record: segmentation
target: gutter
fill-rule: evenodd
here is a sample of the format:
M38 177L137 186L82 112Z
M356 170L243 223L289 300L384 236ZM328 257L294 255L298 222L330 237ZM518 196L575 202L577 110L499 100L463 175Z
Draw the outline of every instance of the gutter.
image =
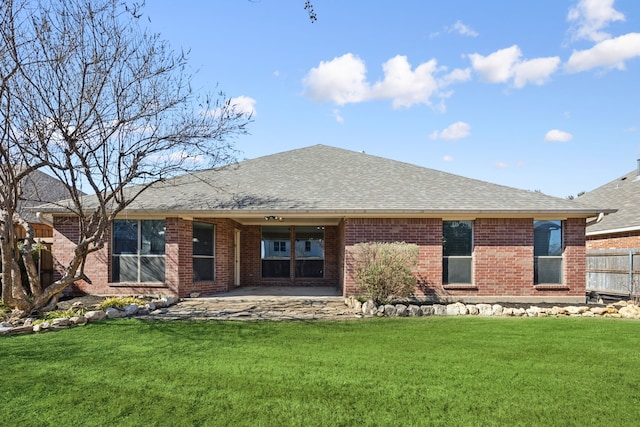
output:
M45 218L42 212L38 211L36 214L37 219L43 224L53 228L54 226L53 222L47 218Z
M632 227L628 227L613 229L611 229L599 231L588 232L587 231L586 236L594 236L608 234L613 234L625 232L631 232L640 231L640 226L630 226Z

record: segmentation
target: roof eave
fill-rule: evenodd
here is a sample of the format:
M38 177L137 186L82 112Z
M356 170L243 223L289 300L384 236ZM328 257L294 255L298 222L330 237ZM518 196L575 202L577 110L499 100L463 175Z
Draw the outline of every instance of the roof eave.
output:
M605 235L610 234L614 234L626 232L631 232L640 231L640 226L633 226L629 227L625 227L613 229L600 230L596 231L588 231L588 227L587 230L586 235L587 237L592 236Z
M162 216L212 218L229 217L246 218L269 215L276 215L292 217L369 217L388 217L392 218L415 217L440 218L444 217L469 218L534 218L548 219L590 218L602 212L607 213L612 213L616 210L577 209L573 210L552 209L518 210L446 209L398 209L394 210L384 209L288 209L227 210L177 210L173 211L159 210L131 209L122 212L119 216L142 216L146 217L151 216L155 217ZM52 213L55 214L69 213L68 211Z

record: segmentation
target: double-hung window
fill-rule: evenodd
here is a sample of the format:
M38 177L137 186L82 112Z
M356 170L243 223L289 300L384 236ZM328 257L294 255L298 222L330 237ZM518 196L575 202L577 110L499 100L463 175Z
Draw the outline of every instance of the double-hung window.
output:
M534 284L561 284L563 279L562 275L563 265L562 261L563 245L562 220L536 220L534 223Z
M443 284L472 284L472 262L473 240L473 225L472 221L443 221Z
M112 258L112 282L165 282L165 220L114 220L113 225Z
M215 228L213 224L197 222L193 222L193 278L194 282L205 281L213 281L215 278Z

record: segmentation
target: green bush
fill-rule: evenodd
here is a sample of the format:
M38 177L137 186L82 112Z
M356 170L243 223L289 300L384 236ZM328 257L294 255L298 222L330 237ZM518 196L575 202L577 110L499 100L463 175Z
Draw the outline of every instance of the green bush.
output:
M5 306L0 302L0 320L6 319L11 310L10 308Z
M367 299L371 299L378 304L389 302L391 299L407 297L413 294L417 281L414 271L417 265L419 249L417 245L400 242L387 243L379 242L368 242L355 245L354 261L355 273L355 280L359 290Z
M52 311L41 313L38 319L33 322L35 324L41 323L45 321L50 321L57 318L71 318L71 317L84 315L87 310L83 308L76 308L78 309L73 309Z
M140 298L130 297L110 297L101 302L98 307L100 310L104 310L108 308L112 308L121 309L128 305L135 304L142 306L148 302Z

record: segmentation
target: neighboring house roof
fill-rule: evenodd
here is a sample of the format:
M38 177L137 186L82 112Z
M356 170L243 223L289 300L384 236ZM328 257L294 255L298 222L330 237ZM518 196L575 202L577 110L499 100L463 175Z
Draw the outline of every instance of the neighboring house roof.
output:
M354 217L371 216L439 216L443 214L465 216L530 216L586 217L595 215L599 210L571 201L533 192L502 186L367 154L321 145L316 145L243 161L233 165L194 173L171 179L147 189L125 211L129 213L156 214L171 212L183 215L222 215L239 218L271 214L286 214L288 218L306 216L325 217L345 215ZM54 208L51 213L62 211Z
M638 170L634 170L579 197L578 202L598 206L605 206L617 209L617 212L607 215L599 222L595 222L587 227L587 235L592 235L612 233L628 231L640 230L640 174Z
M34 212L33 208L47 202L55 202L69 198L70 194L65 186L57 179L39 170L35 170L28 175L22 182L22 195L20 199L18 208L27 221L33 223L40 223Z

